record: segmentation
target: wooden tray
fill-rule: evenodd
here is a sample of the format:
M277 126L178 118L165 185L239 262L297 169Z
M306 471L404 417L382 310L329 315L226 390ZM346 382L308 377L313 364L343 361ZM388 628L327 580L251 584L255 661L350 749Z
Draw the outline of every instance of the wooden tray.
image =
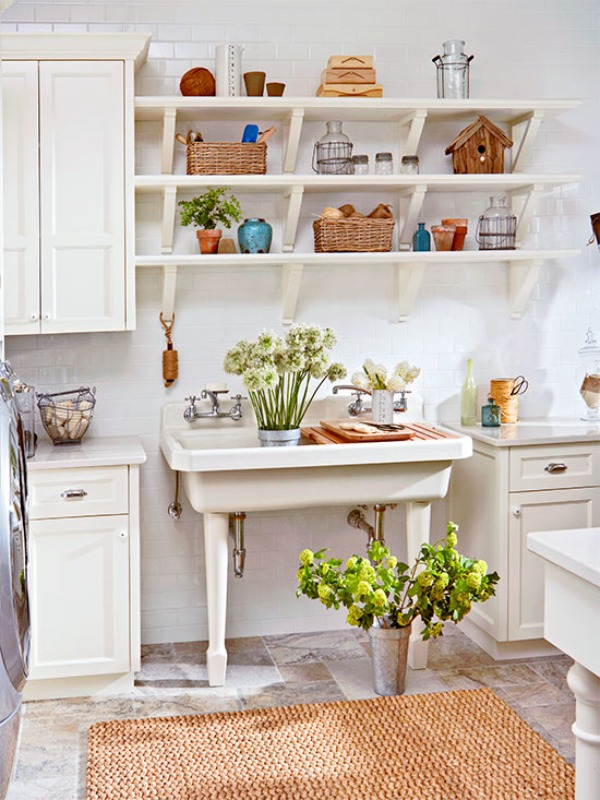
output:
M320 425L302 428L302 435L318 444L340 444L365 442L408 441L412 439L425 440L435 440L451 438L459 438L455 435L448 433L424 422L404 423L404 431L386 432L376 430L371 434L343 430L338 427L340 422L346 422L351 421L347 419L325 420L320 421ZM363 422L368 425L368 420L355 420Z

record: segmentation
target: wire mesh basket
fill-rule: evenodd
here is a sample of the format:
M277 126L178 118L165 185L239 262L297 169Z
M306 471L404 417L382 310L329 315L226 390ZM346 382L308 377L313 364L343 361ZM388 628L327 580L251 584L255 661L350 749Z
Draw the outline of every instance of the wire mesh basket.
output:
M94 413L96 388L80 387L79 389L53 393L38 394L38 407L42 423L47 434L55 445L80 443L90 424Z
M314 144L312 166L314 171L320 174L353 174L352 159L352 154L353 144L339 141L326 143L318 142Z

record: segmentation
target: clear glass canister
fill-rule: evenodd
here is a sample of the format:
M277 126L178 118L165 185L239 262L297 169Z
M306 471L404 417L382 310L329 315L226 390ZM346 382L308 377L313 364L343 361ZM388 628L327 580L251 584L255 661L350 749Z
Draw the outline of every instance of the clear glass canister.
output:
M587 415L580 419L590 422L600 423L600 348L592 329L588 327L585 344L577 351L583 366L580 388L580 394L587 407Z
M476 235L480 250L504 250L516 248L516 228L517 218L510 211L506 203L506 196L491 196L490 205L479 218Z
M417 155L404 155L401 160L401 174L419 174L419 159Z
M352 155L352 161L353 173L356 175L365 175L369 173L369 159L368 155Z
M438 98L460 99L469 97L469 65L474 56L467 56L464 52L465 40L449 40L443 43L444 54L435 56L432 60L436 64L437 72L437 94Z
M352 162L351 158L353 146L348 136L342 131L342 121L327 121L326 125L327 131L314 145L312 166L314 171L321 174L352 174Z
M381 152L376 154L375 159L375 174L384 175L391 175L393 172L393 157L391 152Z

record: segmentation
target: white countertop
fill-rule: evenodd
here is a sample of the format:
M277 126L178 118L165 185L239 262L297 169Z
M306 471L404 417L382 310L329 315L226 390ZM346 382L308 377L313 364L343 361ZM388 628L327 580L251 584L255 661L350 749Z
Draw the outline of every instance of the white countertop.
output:
M494 446L501 447L561 443L572 443L590 441L600 441L600 425L591 425L587 422L572 418L546 418L522 420L517 423L509 424L503 424L499 427L482 427L480 423L475 426L463 426L456 422L443 422L444 427L462 434L470 436L475 440Z
M527 539L528 549L547 560L595 586L600 587L600 528L586 528L584 529L572 529L529 533Z
M41 439L38 443L35 456L27 460L28 470L107 466L141 464L145 462L146 455L141 442L137 437L131 436L124 437L85 437L80 444L54 446L50 441Z

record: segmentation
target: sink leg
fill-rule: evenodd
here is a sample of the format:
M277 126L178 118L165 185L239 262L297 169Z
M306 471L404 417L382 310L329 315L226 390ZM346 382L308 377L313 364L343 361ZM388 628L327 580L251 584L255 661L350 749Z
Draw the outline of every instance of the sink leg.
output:
M227 591L228 545L229 513L203 513L204 530L209 644L207 654L208 681L210 686L220 686L224 684L227 664L227 652L225 646L225 634Z
M407 528L407 561L411 566L419 554L422 543L428 543L430 536L431 504L427 502L414 502L407 502L406 510ZM408 666L412 669L423 669L427 668L428 648L428 642L423 641L419 632L420 627L419 622L415 620L409 642Z
M574 692L576 703L576 720L572 727L576 740L576 785L575 796L576 800L588 800L598 797L600 770L600 678L577 662L568 671L567 680L569 687Z

